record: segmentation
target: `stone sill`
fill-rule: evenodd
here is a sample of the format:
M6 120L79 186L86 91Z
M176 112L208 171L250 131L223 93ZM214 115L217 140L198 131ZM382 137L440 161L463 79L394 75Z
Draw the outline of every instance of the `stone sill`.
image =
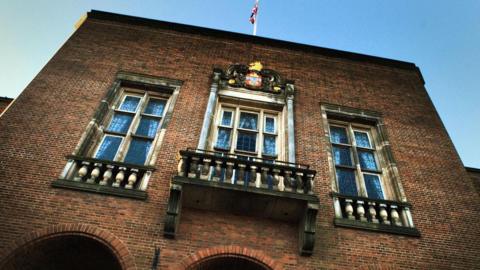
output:
M421 235L419 231L415 228L404 227L400 226L396 226L366 222L362 222L357 220L352 220L341 218L335 218L334 221L335 226L342 227L358 229L381 232L389 233L393 234L410 236L415 237L420 237Z
M52 187L59 188L63 188L82 191L95 193L99 194L110 195L121 197L136 199L141 200L147 200L147 192L138 190L130 190L122 188L118 188L107 186L103 186L96 184L91 184L82 182L78 182L70 180L59 179L52 182Z

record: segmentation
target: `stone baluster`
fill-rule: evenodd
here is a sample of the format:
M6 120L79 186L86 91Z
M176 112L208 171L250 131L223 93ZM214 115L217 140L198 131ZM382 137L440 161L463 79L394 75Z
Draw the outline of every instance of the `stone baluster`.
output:
M142 178L141 176L140 182L138 186L138 189L142 191L146 191L150 180L151 174L152 176L152 171L148 170L144 172Z
M203 158L203 163L200 177L201 179L206 180L209 178L210 167L211 159L207 158L205 158L204 160Z
M402 220L404 225L408 227L414 227L413 220L411 215L410 208L408 206L404 206L402 210L401 209L401 214Z
M291 179L292 171L289 171L288 170L284 171L284 183L288 185L291 189L292 185Z
M256 186L257 176L257 166L252 166L254 165L250 166L250 179L248 184L251 186Z
M376 217L377 213L375 207L376 206L375 202L368 202L369 209L369 213L371 220L372 223L379 223L379 221Z
M388 214L386 209L387 205L382 203L380 203L379 206L380 210L379 213L382 223L385 224L389 225L391 224L389 220L388 219Z
M109 180L111 179L112 175L112 171L114 167L113 165L106 165L106 169L104 173L103 174L103 178L99 183L99 185L107 185Z
M351 220L355 220L355 216L353 214L354 210L352 205L353 201L354 200L349 199L345 199L345 213L347 214L347 218Z
M300 187L302 188L302 183L303 173L301 172L296 172L295 175L295 181L293 185L292 186L292 191L297 191L297 188Z
M216 164L214 172L214 176L212 177L212 181L220 181L222 172L222 167L223 161L219 160L216 160L215 163Z
M233 162L226 162L226 166L225 179L224 181L229 183L233 183L233 179L232 178L233 174L233 170L234 164Z
M95 183L97 179L100 175L100 169L102 166L102 164L100 163L94 163L94 168L91 172L90 174L90 178L85 182L90 183Z
M191 158L190 169L188 175L189 178L193 178L197 177L198 165L198 163L200 159L199 157L193 157Z
M258 188L259 188L263 185L267 185L268 187L268 173L270 169L267 167L262 167L261 170L261 175L260 179L257 179L256 186Z
M277 187L279 191L283 191L285 190L284 177L279 176L280 171L281 173L280 169L278 169L274 168L273 170L272 168L273 176L275 183L279 183L277 185Z
M134 186L137 180L137 175L139 171L138 169L130 169L131 173L128 178L127 181L128 182L125 186L126 189L132 189Z
M333 198L334 202L335 217L338 218L343 218L341 206L340 201L341 200L337 197L335 197Z
M80 164L82 165L80 169L78 171L77 176L74 177L74 181L81 181L88 173L88 166L91 164L88 162L84 161Z
M120 187L121 182L124 180L125 176L126 167L119 167L119 172L118 170L117 174L115 178L115 182L111 185L114 187Z
M314 174L307 174L307 185L305 185L309 188L307 188L307 192L303 191L306 193L308 192L309 194L313 194L314 178Z
M397 210L399 208L395 205L391 205L390 208L390 214L392 221L393 224L397 226L402 226L402 222L401 222L399 214Z
M364 201L358 200L356 201L357 207L356 211L359 219L359 220L363 222L367 222L367 217L366 219L365 214Z
M187 172L188 158L187 156L182 156L180 162L179 161L178 172L179 176L181 176L185 177Z
M236 183L236 184L240 185L244 185L245 183L245 173L246 165L244 164L238 164L237 176Z

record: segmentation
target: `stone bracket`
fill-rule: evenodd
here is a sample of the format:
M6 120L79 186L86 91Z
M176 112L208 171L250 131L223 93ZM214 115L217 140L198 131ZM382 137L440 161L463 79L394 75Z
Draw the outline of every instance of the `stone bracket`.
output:
M172 184L170 189L170 193L168 201L166 217L164 223L164 237L174 239L177 232L180 219L181 210L182 206L182 185L176 184Z
M319 203L308 203L306 207L305 212L299 227L299 251L302 256L308 256L312 255L315 243L316 222L316 218L319 207Z

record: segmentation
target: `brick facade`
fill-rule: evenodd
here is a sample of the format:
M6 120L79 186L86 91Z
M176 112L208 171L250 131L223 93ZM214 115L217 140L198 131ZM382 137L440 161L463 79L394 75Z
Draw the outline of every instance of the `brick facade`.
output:
M88 18L39 73L0 120L0 205L0 248L4 258L21 244L18 239L35 239L42 236L38 231L62 228L62 224L79 224L79 230L89 231L110 246L121 259L124 269L147 269L151 267L155 246L161 247L159 269L181 269L209 255L229 253L250 257L274 269L336 269L361 268L384 269L474 269L480 266L480 219L480 199L424 87L423 80L413 64L333 51L216 31L169 29L161 23L133 22L131 17L101 15ZM295 130L297 162L309 164L316 172L314 191L320 200L316 228L316 245L312 257L301 257L297 251L298 228L295 224L252 217L183 208L177 239L165 239L162 234L171 179L177 169L176 153L188 147L196 147L207 103L213 68L220 67L224 69L233 63L249 63L257 60L295 82ZM50 183L58 178L66 162L65 156L72 153L87 125L120 70L184 81L147 190L148 197L145 201L53 188ZM421 234L419 238L335 227L332 221L334 216L326 138L320 103L325 103L380 112L383 118L406 195L413 208L413 220ZM64 232L71 231L73 227L65 225Z
M12 98L4 97L0 97L0 114L6 109L11 102L13 102L13 99Z
M472 179L476 188L478 194L479 193L480 195L480 169L474 168L470 168L466 167L466 169L468 173Z

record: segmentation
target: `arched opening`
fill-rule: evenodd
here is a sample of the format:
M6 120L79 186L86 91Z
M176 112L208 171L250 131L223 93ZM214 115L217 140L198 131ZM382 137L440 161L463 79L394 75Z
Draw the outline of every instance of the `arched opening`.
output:
M190 270L270 270L271 268L261 262L249 257L229 254L208 257L193 264L186 269Z
M92 238L80 235L60 235L35 241L19 248L11 255L5 265L5 269L28 270L82 270L86 269L93 270L122 270L122 266L115 255L110 248L101 242Z

